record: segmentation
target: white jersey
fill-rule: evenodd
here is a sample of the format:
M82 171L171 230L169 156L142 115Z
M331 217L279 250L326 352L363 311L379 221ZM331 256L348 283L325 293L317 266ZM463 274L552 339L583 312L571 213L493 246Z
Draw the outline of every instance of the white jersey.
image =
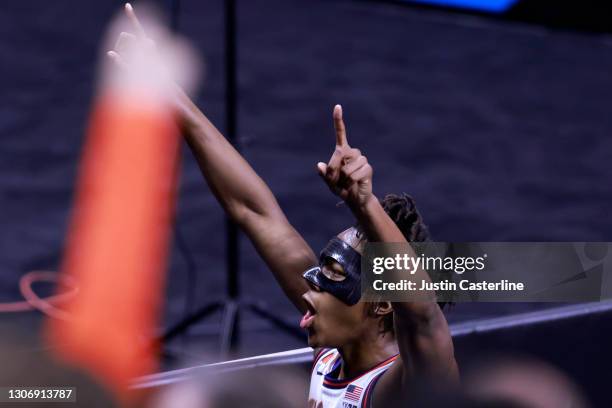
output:
M394 363L398 356L398 354L378 364L369 370L353 378L338 380L338 375L340 371L342 360L340 353L335 349L324 349L315 356L311 377L308 406L310 408L371 408L372 391L379 378Z

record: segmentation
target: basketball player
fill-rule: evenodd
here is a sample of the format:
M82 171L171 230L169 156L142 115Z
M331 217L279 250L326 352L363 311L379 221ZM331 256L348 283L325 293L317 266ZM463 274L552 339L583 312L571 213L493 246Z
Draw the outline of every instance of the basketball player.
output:
M414 381L423 379L456 382L458 375L449 328L441 309L433 297L428 302L359 302L360 272L360 257L365 241L390 242L422 241L427 239L427 231L410 197L391 195L380 202L372 192L372 168L363 154L348 144L342 109L338 104L333 112L336 139L335 148L328 163L317 163L316 170L331 191L343 200L354 215L356 223L332 238L318 256L289 222L269 188L253 169L184 93L177 91L176 110L186 139L210 188L226 212L248 236L287 296L304 315L299 325L308 331L308 344L315 349L308 406L329 408L386 407L404 397L403 393ZM137 32L142 30L131 7L125 8ZM118 52L109 54L118 61L121 57Z

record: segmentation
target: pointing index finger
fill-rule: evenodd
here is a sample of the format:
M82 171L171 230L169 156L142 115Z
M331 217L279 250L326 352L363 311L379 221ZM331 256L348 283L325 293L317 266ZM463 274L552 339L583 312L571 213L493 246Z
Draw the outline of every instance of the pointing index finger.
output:
M334 108L333 114L335 131L336 135L336 147L348 147L348 144L346 134L346 130L345 125L343 119L343 113L342 106L338 104Z
M125 10L128 17L135 29L135 30L139 37L143 39L147 38L144 29L141 24L137 17L131 4L129 3L125 3Z

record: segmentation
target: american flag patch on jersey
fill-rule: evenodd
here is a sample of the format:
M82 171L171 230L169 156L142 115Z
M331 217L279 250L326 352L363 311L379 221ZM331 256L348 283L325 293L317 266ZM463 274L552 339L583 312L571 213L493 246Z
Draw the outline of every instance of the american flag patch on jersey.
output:
M344 398L354 401L359 401L359 399L363 390L363 388L358 386L353 385L349 385L346 390Z

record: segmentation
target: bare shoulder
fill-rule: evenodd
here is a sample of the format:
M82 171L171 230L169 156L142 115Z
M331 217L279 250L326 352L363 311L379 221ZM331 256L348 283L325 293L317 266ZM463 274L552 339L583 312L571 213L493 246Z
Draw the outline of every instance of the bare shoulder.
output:
M415 353L402 353L391 367L380 377L373 390L372 399L374 407L389 407L398 406L398 402L410 397L410 390L412 386L418 387L422 385L433 384L444 387L444 383L452 388L459 383L459 372L457 363L455 359L452 341L450 337L442 333L438 336L433 338L416 340L424 344L417 346L420 350ZM407 360L411 358L422 359L419 363Z
M411 376L406 374L399 358L395 364L386 371L375 385L369 407L376 408L384 407L388 408L409 406L411 400L414 402L415 398L423 398L425 393L441 391L455 390L458 384L453 378L458 378L458 371L456 362L454 360L448 365L449 372L446 377L449 382L444 384L444 378L419 377Z
M401 355L395 361L393 365L381 375L374 387L372 397L372 406L386 407L393 406L402 396L402 391L404 371L402 367Z

